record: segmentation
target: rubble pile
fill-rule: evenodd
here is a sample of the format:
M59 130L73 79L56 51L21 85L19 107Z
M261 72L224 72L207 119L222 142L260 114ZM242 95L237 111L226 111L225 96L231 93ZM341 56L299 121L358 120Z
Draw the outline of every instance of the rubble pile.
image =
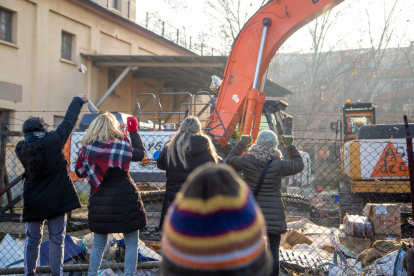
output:
M406 251L413 255L412 246L409 240L401 240L401 229L400 206L396 204L368 204L364 207L363 216L353 215L346 215L341 226L337 228L331 228L318 225L306 218L301 218L288 223L288 232L281 236L280 260L282 267L292 275L307 273L307 275L317 272L332 275L407 275L407 261L403 262Z
M407 271L413 267L413 259L414 253L410 240L401 240L401 223L400 206L396 204L375 204L367 203L362 216L347 214L339 228L326 227L317 224L306 217L288 216L287 232L281 236L280 259L282 269L292 275L322 275L407 275ZM93 244L93 233L80 237L73 237L67 234L65 238L65 247L71 250L65 250L65 265L85 263L89 263L89 257ZM24 241L7 235L0 244L0 267L22 267L24 263ZM122 234L110 234L104 253L102 263L124 263L125 246ZM139 241L139 262L162 261L160 243L153 241L147 242ZM39 259L39 266L48 265L48 241L44 241L41 246L42 253ZM146 269L137 271L137 275L159 275L159 269ZM112 276L117 275L121 272L107 269L101 271L99 275Z

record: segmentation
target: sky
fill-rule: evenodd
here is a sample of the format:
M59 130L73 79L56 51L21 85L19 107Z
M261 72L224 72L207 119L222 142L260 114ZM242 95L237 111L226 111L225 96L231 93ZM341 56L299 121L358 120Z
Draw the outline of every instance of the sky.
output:
M410 19L414 13L414 0L345 0L344 2L335 7L332 11L333 24L327 36L324 50L334 50L362 48L370 47L368 22L370 22L372 35L376 46L381 36L384 24L385 16L389 14L393 5L397 1L395 15L392 20L392 25L393 36L388 47L408 46L410 41L414 41L414 19ZM208 9L205 2L201 0L194 1L186 0L137 0L137 19L138 23L145 22L146 13L155 13L171 25L177 28L185 27L187 36L197 37L200 32L209 32L212 26L217 32L220 28L215 26L216 22L208 13ZM309 34L308 25L304 27L291 36L280 49L279 52L309 52L312 46L311 36ZM241 0L243 5L249 11L249 15L254 14L260 7L262 0ZM216 41L210 41L211 47L219 47L220 43ZM179 8L173 8L175 3L179 3Z

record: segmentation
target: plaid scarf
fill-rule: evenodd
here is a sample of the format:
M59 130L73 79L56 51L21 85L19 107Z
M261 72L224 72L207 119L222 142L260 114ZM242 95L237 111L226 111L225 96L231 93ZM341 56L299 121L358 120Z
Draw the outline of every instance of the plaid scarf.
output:
M87 180L96 193L100 189L100 185L106 174L107 169L112 168L119 168L129 172L129 165L132 159L132 147L128 138L123 138L116 141L107 141L101 142L97 141L90 145L83 145L78 154L78 159L76 165L76 169L81 176Z

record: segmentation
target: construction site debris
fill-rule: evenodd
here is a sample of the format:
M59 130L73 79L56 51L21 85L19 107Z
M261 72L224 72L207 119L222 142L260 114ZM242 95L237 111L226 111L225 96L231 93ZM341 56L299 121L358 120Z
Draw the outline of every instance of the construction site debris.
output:
M405 253L410 247L411 249L411 245L405 242L401 242L386 240L381 240L373 243L372 248L367 249L360 254L357 258L357 262L361 262L363 267L365 267L373 262L391 252L398 251L399 249L403 249Z
M215 75L214 75L210 78L212 78L212 82L210 86L210 89L213 90L217 90L220 86L222 82L222 80L218 77Z
M355 254L359 254L365 250L371 247L372 240L369 238L363 238L346 236L345 234L341 233L339 233L338 238L340 243L351 251Z
M367 203L363 211L363 215L366 216L373 225L374 234L379 235L394 235L401 236L401 219L400 206L397 204L377 204Z
M291 250L286 250L281 247L279 250L279 258L282 268L302 273L310 269L311 268L315 269L321 264L328 262L329 261L320 257L314 257L310 255L301 253ZM326 268L321 268L322 271L326 271Z
M354 259L346 259L344 255L339 251L335 251L333 255L333 257L332 262L322 263L324 264L319 265L319 267L329 266L329 270L328 275L331 276L340 276L359 275L361 270L361 265L356 263Z
M414 267L414 248L410 248L406 253L403 260L403 266L406 271L413 271Z
M64 254L64 258L63 262L67 262L77 258L81 256L82 252L81 247L74 243L72 238L70 234L66 234L64 241L64 248L65 246ZM49 254L49 245L50 241L48 240L43 242L42 242L40 246L40 255L39 257L41 266L48 266L50 265Z
M6 234L6 235L0 244L0 267L9 267L18 263L20 263L24 261L24 242L21 242L18 240L13 239L9 234Z
M283 245L282 245L285 249L289 249L296 245L300 244L304 244L311 245L313 242L309 239L307 238L303 235L294 230L292 230L287 233L283 235ZM282 236L281 239L282 241Z
M392 235L374 235L372 239L373 244L376 241L384 240L395 241L401 241L401 237L400 236Z
M382 275L405 276L407 275L407 270L404 269L403 265L403 261L406 254L403 249L399 249L399 250L391 252L370 265L364 268L363 269L363 275L369 276Z
M364 238L364 237L371 238L373 235L373 228L372 224L368 219L366 216L352 215L350 215L346 214L343 220L343 227L346 235L349 236L354 236Z

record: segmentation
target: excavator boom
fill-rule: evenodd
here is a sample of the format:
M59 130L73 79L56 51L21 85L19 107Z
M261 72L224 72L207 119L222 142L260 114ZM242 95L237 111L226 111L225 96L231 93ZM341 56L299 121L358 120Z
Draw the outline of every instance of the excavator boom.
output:
M223 123L224 127L216 127L220 124L219 115L214 112L206 123L206 128L210 128L209 132L217 138L219 143L224 146L229 142L225 130L231 136L244 116L243 134L250 134L253 128L253 133L257 133L260 120L264 99L264 94L258 91L253 85L258 76L263 76L276 52L287 39L296 31L314 19L333 8L333 7L345 0L273 0L264 5L258 12L251 17L239 34L234 43L230 54L228 58L217 102L217 108ZM263 31L266 24L266 31Z

